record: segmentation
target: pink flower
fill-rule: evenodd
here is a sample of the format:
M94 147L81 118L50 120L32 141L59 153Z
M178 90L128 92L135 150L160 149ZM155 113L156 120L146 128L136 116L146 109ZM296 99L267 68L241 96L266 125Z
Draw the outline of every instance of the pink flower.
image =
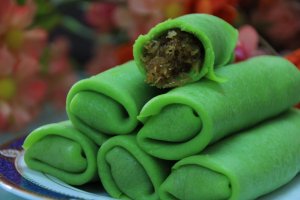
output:
M189 12L190 11L190 7L192 4L192 0L163 0L159 1L155 0L146 0L142 1L138 0L128 0L128 9L131 12L141 16L149 15L153 17L158 16L162 17L164 19L173 18L184 14Z
M238 43L235 49L235 60L236 62L248 59L248 58L264 54L266 54L267 53L257 47L259 47L259 36L257 32L252 26L248 25L245 25L239 28L239 34Z
M39 56L46 43L47 38L47 34L44 30L40 29L36 29L26 30L32 22L36 11L36 7L33 0L27 0L25 5L19 5L13 0L4 0L0 5L0 45L5 45L11 52L18 53L22 52L35 57Z
M89 75L96 74L97 74L106 70L117 65L117 58L115 53L116 51L116 46L110 45L101 45L103 46L99 46L95 53L95 54L86 67L87 68L87 72Z
M144 1L136 0L128 0L128 8L131 12L142 15L156 14L156 13L160 12L165 5L171 1L168 0L159 0L161 1L153 0L142 0Z
M65 107L66 96L68 91L73 84L76 80L76 75L72 68L69 58L69 41L64 37L58 37L50 44L49 51L45 58L48 62L44 63L46 69L46 73L45 78L47 80L49 88L48 89L47 100L51 101L57 108L62 109Z
M94 56L91 60L87 65L87 72L90 76L91 75L97 74L104 71L117 65L119 65L133 59L133 55L132 50L133 43L129 42L121 45L116 46L114 45L107 45L99 46Z
M4 130L11 129L16 129L20 128L29 122L36 115L45 96L47 86L45 82L41 78L39 75L39 65L36 59L33 58L24 54L17 57L12 54L3 46L0 50L0 120L0 129Z
M134 41L140 34L144 34L148 32L151 28L164 19L163 14L162 12L157 12L154 14L153 12L145 13L137 13L130 10L126 7L119 6L116 10L114 16L115 24L120 28L126 31L131 41Z
M38 28L34 28L36 29L30 29L23 32L24 39L22 49L18 50L21 51L23 51L22 52L32 56L37 59L39 59L42 53L44 48L46 47L48 39L48 34L44 29Z
M116 7L116 5L112 3L102 2L99 2L95 3L91 3L87 10L86 17L87 22L92 26L95 27L98 32L106 32L111 31L115 24L114 23L113 17Z
M163 0L159 1L153 0L129 0L124 4L117 4L106 2L99 2L90 4L87 11L86 18L89 23L96 28L99 33L106 33L114 29L121 29L126 31L131 41L134 41L140 34L144 34L149 31L149 29L165 19L182 15L188 13L192 4L192 0Z
M24 29L29 26L32 22L36 9L35 5L33 1L34 0L27 0L25 5L19 5L13 0L4 0L0 5L0 34L2 34L8 31L13 28L20 30L20 29Z
M47 32L39 28L31 29L30 26L36 13L36 7L33 0L27 0L25 5L19 5L13 0L4 0L0 5L0 130L5 130L18 129L32 121L39 111L46 99L53 102L58 107L63 108L65 103L65 98L68 90L75 81L75 75L69 61L69 42L64 38L58 38L49 46L49 51L45 48L47 44ZM41 69L40 60L42 60L43 68Z
M191 0L161 0L163 1L147 0L143 1L137 0L128 0L126 6L118 6L114 13L114 20L117 27L121 28L127 32L132 42L141 34L145 34L153 27L160 22L168 18L175 17L187 13L187 6Z

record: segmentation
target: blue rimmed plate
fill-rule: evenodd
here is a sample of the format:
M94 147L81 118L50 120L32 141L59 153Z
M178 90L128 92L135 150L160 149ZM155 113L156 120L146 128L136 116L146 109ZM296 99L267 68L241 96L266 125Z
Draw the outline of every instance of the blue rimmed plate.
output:
M74 187L67 184L47 174L38 172L30 169L27 167L24 161L24 153L22 149L22 145L25 138L23 137L12 141L0 147L0 185L7 191L24 198L32 200L51 199L71 199L102 200L113 200L104 192L99 183L88 184L82 187Z
M99 183L89 184L82 187L74 187L64 183L61 181L49 175L31 170L27 167L24 161L24 154L22 149L22 145L25 138L23 137L14 140L0 147L0 186L9 192L13 193L24 198L32 200L51 199L73 199L96 200L113 200L104 192ZM293 179L290 183L277 190L272 193L258 199L261 200L300 200L300 174Z

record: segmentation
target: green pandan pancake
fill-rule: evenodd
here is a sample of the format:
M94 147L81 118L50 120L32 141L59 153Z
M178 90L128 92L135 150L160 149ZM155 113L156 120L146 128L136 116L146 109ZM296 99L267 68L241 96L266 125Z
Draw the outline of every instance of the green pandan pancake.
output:
M23 147L25 150L25 161L28 167L35 170L49 174L71 185L81 185L97 179L97 175L96 156L98 149L95 143L93 142L86 136L74 128L69 121L45 125L35 130L28 135L24 142Z
M77 82L71 89L68 94L66 107L68 115L74 126L84 133L99 145L100 145L108 138L114 135L123 134L129 134L137 127L138 123L137 116L144 104L151 98L158 94L158 90L145 84L143 80L143 77L137 68L134 62L130 61L122 65L118 66L92 77Z
M134 45L133 54L138 67L145 76L146 82L159 88L166 88L180 86L191 82L195 82L205 76L215 81L221 81L221 79L214 74L214 69L227 64L233 59L233 52L237 42L238 36L238 31L233 27L222 19L208 14L189 14L176 18L167 20L155 26L145 35L139 36Z
M125 135L123 136L116 136L110 139L102 145L98 153L98 159L97 159L99 175L106 190L112 197L120 199L145 200L159 200L158 189L169 173L170 167L171 169L170 163L155 158L147 154L139 148L136 142L136 135Z

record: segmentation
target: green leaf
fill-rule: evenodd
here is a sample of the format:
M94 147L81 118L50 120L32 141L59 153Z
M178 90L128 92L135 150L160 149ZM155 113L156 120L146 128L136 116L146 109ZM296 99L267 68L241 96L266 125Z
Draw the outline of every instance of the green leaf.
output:
M66 29L75 34L82 37L90 39L91 38L95 38L95 32L91 29L83 24L82 25L79 21L72 17L68 16L64 16L62 20L62 24Z
M54 13L56 14L50 15L44 15L36 17L35 21L33 25L35 27L40 27L45 29L49 31L53 30L56 27L61 23L62 16L58 14Z
M41 73L45 75L46 74L48 73L49 67L50 55L51 51L50 53L50 49L51 48L47 47L45 48L44 48L41 56L39 62L40 60Z
M26 0L17 0L16 2L18 3L16 4L23 5L26 3Z

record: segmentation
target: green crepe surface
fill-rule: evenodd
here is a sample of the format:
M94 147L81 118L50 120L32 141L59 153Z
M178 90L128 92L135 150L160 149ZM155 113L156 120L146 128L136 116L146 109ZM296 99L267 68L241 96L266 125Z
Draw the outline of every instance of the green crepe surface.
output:
M82 185L91 181L98 179L97 172L96 157L98 149L96 144L83 134L74 128L68 120L64 122L56 123L45 125L31 132L24 141L23 147L25 151L24 159L28 167L35 170L49 174L71 185Z
M101 146L97 156L98 172L103 185L105 189L112 197L120 199L147 200L158 200L158 189L169 173L171 167L169 163L150 156L140 149L137 144L135 135L121 135L113 137L108 140Z
M300 149L300 111L296 110L290 110L277 117L259 124L255 127L229 137L207 148L199 154L182 159L173 166L171 174L162 185L160 189L160 196L162 200L196 200L200 199L207 200L246 200L255 199L280 187L287 183L300 172L300 159L299 155Z
M140 147L148 153L158 158L170 160L178 160L191 155L201 152L207 145L215 142L228 135L254 125L266 119L279 114L300 101L300 73L295 66L288 61L282 58L273 56L261 56L246 61L220 68L216 71L219 76L225 77L227 81L223 83L219 83L208 80L204 80L173 89L166 93L155 97L146 103L139 115L138 119L143 122L143 126L138 133L137 140Z
M142 73L146 73L144 65L141 59L143 52L143 48L146 43L156 38L165 32L171 29L178 28L182 31L190 33L196 37L202 44L204 48L204 60L203 64L193 71L189 72L190 79L190 83L198 80L204 76L216 81L221 81L222 77L217 77L214 72L214 68L225 65L230 62L231 62L234 49L238 39L238 31L232 26L220 18L216 17L212 15L204 14L188 14L172 19L167 20L159 24L154 27L145 35L140 35L136 41L133 47L133 51L134 59L138 67Z
M118 66L92 77L80 81L75 84L68 93L66 109L69 118L72 122L74 126L84 133L99 145L100 145L110 137L114 135L123 134L129 134L135 129L138 124L137 116L145 102L157 94L158 94L158 90L145 84L143 80L143 77L137 68L134 62L130 61L122 65Z

